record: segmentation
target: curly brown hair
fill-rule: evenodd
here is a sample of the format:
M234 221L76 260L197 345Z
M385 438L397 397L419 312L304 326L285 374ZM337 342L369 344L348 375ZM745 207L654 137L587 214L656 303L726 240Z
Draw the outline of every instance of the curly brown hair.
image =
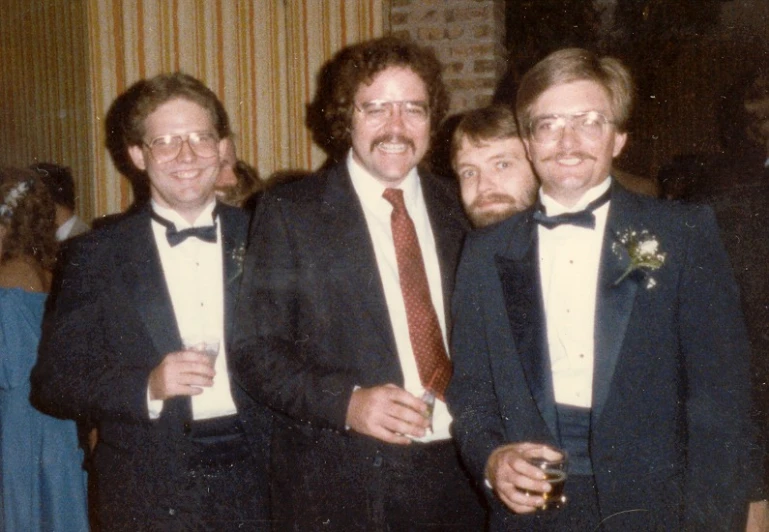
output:
M431 122L431 130L434 134L447 113L449 100L446 88L442 79L442 66L432 50L418 45L408 40L388 36L352 45L342 50L328 64L324 77L330 86L326 87L322 107L322 113L327 124L328 131L337 147L350 148L350 129L355 94L363 83L370 84L377 74L390 67L405 67L410 69L420 77L425 84L428 93Z
M55 238L56 227L55 222L55 205L46 187L36 172L32 170L7 167L0 167L0 223L8 229L3 240L1 262L23 256L33 257L42 267L51 270L56 262L57 244Z

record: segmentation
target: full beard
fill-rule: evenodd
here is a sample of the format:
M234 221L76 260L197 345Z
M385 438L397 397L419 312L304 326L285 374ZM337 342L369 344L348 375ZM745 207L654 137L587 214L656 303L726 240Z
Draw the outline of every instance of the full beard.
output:
M501 194L491 194L477 198L466 210L468 215L473 225L477 228L485 227L504 220L526 208L526 206L520 205L513 197Z

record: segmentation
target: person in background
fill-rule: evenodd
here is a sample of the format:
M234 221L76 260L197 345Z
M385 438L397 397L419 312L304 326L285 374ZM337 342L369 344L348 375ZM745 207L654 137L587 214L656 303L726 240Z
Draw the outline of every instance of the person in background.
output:
M40 177L31 170L0 167L0 529L8 531L39 531L44 530L87 531L86 474L82 467L83 453L79 447L76 427L73 421L53 418L41 413L30 404L30 373L36 360L42 320L56 255L55 228L55 206Z
M527 153L542 184L536 205L486 231L473 233L467 238L456 281L452 343L455 371L447 396L463 458L478 481L485 482L492 511L492 530L586 531L669 530L744 531L750 501L759 486L755 427L750 418L749 346L736 286L712 211L702 206L665 201L631 193L613 179L611 167L625 145L633 94L632 76L620 61L573 47L550 54L522 77L515 107ZM527 452L542 442L567 452L569 465L565 488L566 504L560 509L542 509L551 488L543 471L524 459Z
M60 242L79 235L89 230L89 225L75 214L75 188L74 181L70 168L55 164L43 162L32 165L30 168L38 173L49 192L56 206L56 239Z
M215 185L217 197L221 201L229 205L244 208L251 211L255 205L254 197L264 189L264 185L260 179L256 170L245 162L238 159L234 142L231 137L227 139L227 148L224 155L220 172Z
M755 496L754 501L766 496L769 485L769 358L769 274L766 263L769 252L769 75L757 73L740 96L740 104L745 110L746 127L743 133L745 145L741 158L734 155L729 165L715 170L714 175L722 185L699 199L713 206L716 213L724 242L731 259L736 278L741 289L742 305L752 350L751 366L754 400L754 417L760 429L764 467L763 493ZM769 530L769 508L764 501L761 513L753 515L758 530Z
M458 179L465 211L475 227L484 227L503 220L533 204L539 186L519 134L514 113L508 106L495 105L470 111L464 114L453 133L451 145L451 159L453 169Z
M430 146L431 134L447 110L447 95L441 76L441 66L431 51L407 41L386 37L346 47L330 63L329 86L319 86L325 118L346 150L344 158L325 172L266 190L254 215L238 312L234 350L236 370L249 393L277 411L272 448L273 516L277 530L483 530L485 518L478 494L460 463L449 430L451 422L442 394L452 371L445 342L450 326L446 313L456 264L467 225L457 193L445 182L418 167Z
M106 530L266 530L269 526L267 459L270 418L266 410L249 399L230 375L229 342L241 273L249 217L244 211L216 202L214 187L230 131L227 113L216 95L198 79L179 72L139 81L130 87L132 107L127 109L122 125L128 156L149 182L150 200L112 223L73 242L64 261L59 289L32 377L32 396L37 406L56 415L96 425L99 438L92 456L93 502L99 525Z

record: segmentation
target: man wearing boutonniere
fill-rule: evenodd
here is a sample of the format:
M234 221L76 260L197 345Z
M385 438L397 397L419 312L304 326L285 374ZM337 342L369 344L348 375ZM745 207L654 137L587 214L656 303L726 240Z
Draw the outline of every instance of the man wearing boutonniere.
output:
M630 193L610 177L611 163L625 145L633 91L632 77L621 62L577 48L553 52L523 77L515 105L527 153L542 183L536 205L500 224L472 234L466 242L454 291L452 349L455 372L447 393L456 439L472 475L485 484L492 509L491 530L744 530L749 498L757 482L754 469L755 431L750 421L749 350L735 283L712 213L707 208L667 203ZM568 452L567 503L559 509L541 510L550 487L541 472L523 459L526 449L540 442Z

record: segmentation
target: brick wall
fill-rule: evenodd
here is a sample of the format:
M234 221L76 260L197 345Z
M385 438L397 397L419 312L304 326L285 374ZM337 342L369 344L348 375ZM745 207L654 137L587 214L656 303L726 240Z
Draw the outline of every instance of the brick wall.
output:
M392 35L409 36L418 43L432 47L444 66L444 78L451 95L451 114L490 103L498 82L505 72L507 53L504 46L505 29L504 22L504 0L391 0L390 26Z

